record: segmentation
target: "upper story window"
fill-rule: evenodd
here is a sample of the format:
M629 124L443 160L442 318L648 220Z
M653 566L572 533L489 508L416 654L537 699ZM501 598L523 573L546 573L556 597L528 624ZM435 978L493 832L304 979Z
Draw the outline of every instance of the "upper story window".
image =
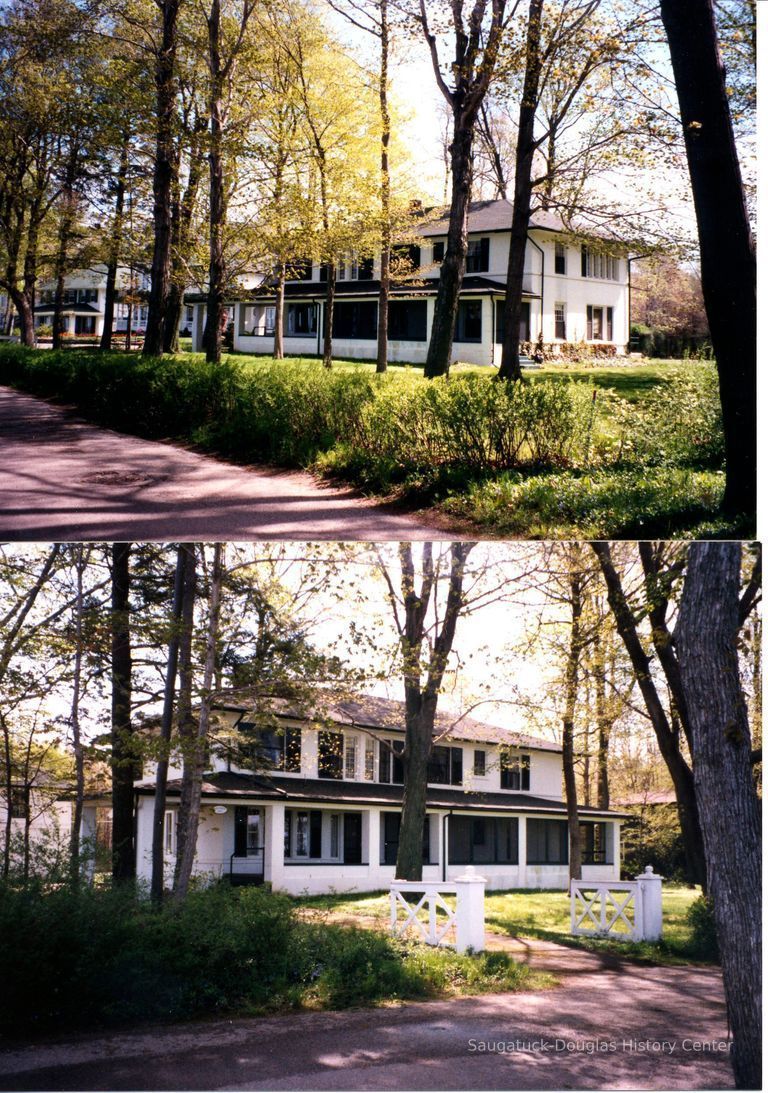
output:
M453 747L437 745L432 748L428 764L427 782L435 784L463 785L463 749L459 747Z
M398 276L408 275L418 271L421 263L421 249L419 245L414 244L412 245L399 245L392 248L392 257L396 272Z
M502 755L500 761L500 787L504 789L530 791L530 755Z
M467 249L466 262L466 273L475 273L488 271L489 267L489 242L491 241L487 238L473 239L469 240Z
M379 745L379 774L378 781L382 783L389 783L402 785L404 781L404 773L402 755L404 748L404 740L380 740Z
M555 273L564 275L567 271L566 264L566 248L564 243L555 241L554 268Z
M619 281L619 259L589 247L583 243L581 258L581 272L583 277L612 280Z
M311 259L296 259L286 265L286 277L288 280L301 281L308 281L312 280L312 263Z
M256 723L241 721L237 726L247 742L240 748L245 758L257 767L294 773L301 772L301 729L289 727L282 731L257 727Z
M342 779L344 774L344 736L342 732L320 731L318 735L318 778Z
M445 242L441 240L433 243L432 248L432 262L438 264L443 261L445 252Z
M474 750L473 757L473 774L476 776L485 776L486 772L486 754L485 750Z
M10 818L27 820L29 817L29 788L25 786L12 786L10 792L10 809L9 807Z

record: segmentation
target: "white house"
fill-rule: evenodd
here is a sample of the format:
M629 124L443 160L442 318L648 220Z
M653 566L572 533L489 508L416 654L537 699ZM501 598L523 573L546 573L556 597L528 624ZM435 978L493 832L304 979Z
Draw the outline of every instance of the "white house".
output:
M284 699L270 699L270 729L258 729L253 721L254 695L246 690L230 692L216 702L223 729L204 777L195 872L235 883L268 883L291 894L373 890L386 887L394 878L401 815L404 706L401 702L369 697L326 705L317 720L310 720ZM568 842L565 806L563 802L561 750L559 745L465 717L454 723L449 715L440 715L430 768L423 846L425 880L450 880L472 863L488 878L490 888L566 888L568 883ZM580 811L584 835L584 876L595 881L619 878L621 813L586 807ZM150 880L154 779L136 783L136 848L138 876ZM165 831L166 866L170 878L174 864L180 769L170 770ZM86 815L88 831L95 823L96 802L91 802Z
M105 265L96 265L92 269L75 271L67 275L64 282L63 307L61 317L64 334L75 336L99 336L103 333L107 279L107 270ZM129 319L133 334L144 334L148 309L147 301L150 285L149 275L121 266L116 277L117 299L115 306L113 330L115 334L126 333ZM53 325L56 282L44 281L38 286L36 306L34 310L36 327ZM191 324L192 314L191 309L185 309L182 318L182 328L186 318Z
M622 353L629 339L628 258L606 252L603 240L585 243L568 234L559 218L549 212L539 212L531 219L526 256L520 341L543 341L554 346L568 342L608 345ZM508 201L472 202L468 222L469 246L451 359L483 365L500 364L503 309L512 209ZM420 227L421 242L403 249L415 272L411 283L401 283L392 288L389 318L389 359L421 363L425 360L448 224L446 216L440 215ZM341 358L375 359L379 282L379 259L352 257L339 265L334 313L334 353ZM286 354L309 356L321 354L325 284L323 267L306 261L285 288L284 345ZM234 350L262 355L272 353L275 318L274 288L265 282L234 305ZM204 303L196 302L192 348L201 349L205 313Z

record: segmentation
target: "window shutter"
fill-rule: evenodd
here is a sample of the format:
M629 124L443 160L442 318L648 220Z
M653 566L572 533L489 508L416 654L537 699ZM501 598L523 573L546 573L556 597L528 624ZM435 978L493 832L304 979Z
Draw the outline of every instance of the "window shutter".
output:
M328 265L324 263L319 266L319 280L322 282L328 282Z
M430 860L430 821L428 816L425 816L423 829L422 846L422 852L423 864L428 864Z
M390 767L391 769L391 754L389 749L388 742L381 741L379 745L379 782L388 783L391 781Z
M606 334L608 342L613 340L613 307L607 307L606 312Z
M530 790L530 756L525 755L521 757L521 790Z
M419 245L414 244L409 247L408 256L411 264L414 270L418 270L420 268L421 260L421 249Z
M238 857L243 857L247 856L247 807L243 806L235 806L234 815L234 822L235 826L234 835L234 854Z
M311 811L309 814L309 856L313 858L318 858L322 856L322 812L318 811Z
M451 747L451 785L463 785L463 748Z
M489 268L489 245L490 241L488 237L480 239L479 255L477 264L475 268L477 272L486 272Z
M581 273L582 277L588 277L588 251L586 245L582 245L581 256Z
M432 259L434 263L442 262L444 258L445 246L444 241L438 241L433 244L432 251Z
M586 335L588 341L593 339L593 309L591 305L587 305L587 331Z

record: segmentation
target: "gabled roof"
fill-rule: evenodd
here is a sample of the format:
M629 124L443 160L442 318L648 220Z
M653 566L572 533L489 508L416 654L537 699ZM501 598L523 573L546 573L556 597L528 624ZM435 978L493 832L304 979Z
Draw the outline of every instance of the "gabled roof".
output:
M405 725L405 702L374 696L359 696L349 699L338 699L318 693L313 712L316 717L345 726L403 732ZM435 721L435 737L490 744L494 743L533 750L560 752L563 748L558 744L466 716L456 718L449 713L438 711ZM274 716L295 720L308 720L307 713L289 699L282 697L270 697L266 699L251 688L241 688L220 693L214 697L214 708L244 713L264 706L265 700Z
M468 229L469 233L506 231L510 231L512 222L512 202L502 199L487 201L476 201L469 204ZM548 210L540 210L532 214L529 223L530 228L566 233L568 230L559 216ZM445 235L448 229L448 208L433 210L434 218L419 227L419 234L425 237Z

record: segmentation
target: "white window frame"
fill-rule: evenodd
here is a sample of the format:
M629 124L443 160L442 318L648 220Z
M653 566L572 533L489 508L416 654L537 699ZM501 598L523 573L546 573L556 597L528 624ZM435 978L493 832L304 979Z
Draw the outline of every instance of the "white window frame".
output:
M358 748L358 736L344 734L344 759L343 776L345 780L357 780Z
M165 810L164 817L164 851L166 855L175 857L177 850L177 811L173 809Z

